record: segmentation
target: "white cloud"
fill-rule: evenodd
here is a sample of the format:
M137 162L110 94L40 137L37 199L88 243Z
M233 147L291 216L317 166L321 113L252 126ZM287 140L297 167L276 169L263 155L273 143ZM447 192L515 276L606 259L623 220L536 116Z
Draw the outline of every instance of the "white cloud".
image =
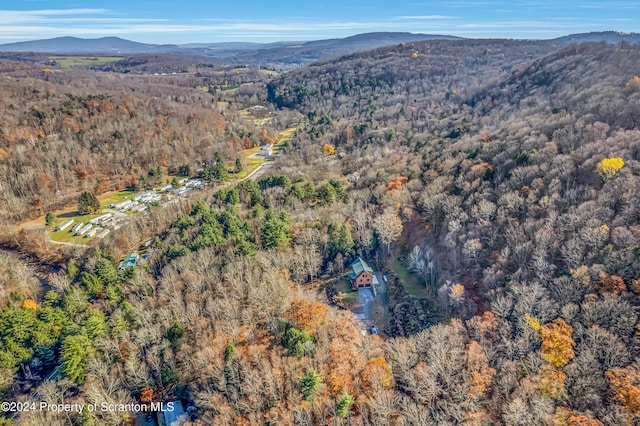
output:
M397 19L408 20L442 20L457 19L457 17L455 16L437 15L407 15L405 16L398 16Z

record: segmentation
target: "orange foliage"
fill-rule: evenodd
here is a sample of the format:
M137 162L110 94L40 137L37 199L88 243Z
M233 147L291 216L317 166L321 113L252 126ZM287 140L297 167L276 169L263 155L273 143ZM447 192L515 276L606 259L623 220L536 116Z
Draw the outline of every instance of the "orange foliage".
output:
M370 389L374 388L377 386L381 386L385 388L391 388L392 382L392 376L390 368L384 357L377 357L371 359L364 368L361 375L364 386Z
M327 153L327 155L332 155L335 153L335 149L333 145L329 144L324 144L321 149Z
M609 382L609 385L613 394L613 400L623 410L635 417L640 416L640 389L637 385L640 381L640 375L632 366L624 368L617 368L607 371L605 375Z
M286 318L292 323L296 324L299 329L309 330L314 328L326 322L328 309L327 305L321 303L302 300L293 301L289 310L285 314Z
M386 185L387 190L401 189L408 180L408 178L403 176L398 176L393 180Z
M34 300L30 299L25 299L22 304L22 308L35 311L36 309L37 311L37 304Z
M489 163L483 162L484 163L477 164L470 167L470 173L477 178L482 178L486 175L486 171L489 169L490 165Z
M354 350L352 343L354 339L346 338L337 338L331 341L330 351L331 369L325 380L328 390L333 396L337 397L341 395L345 392L352 394L358 391L352 386L355 379L359 377L359 373L365 365L365 361L361 354Z
M537 390L543 395L557 400L561 398L564 392L566 375L561 371L549 365L543 367L535 378Z
M484 410L481 411L469 412L465 413L465 418L464 424L470 426L475 426L488 425L495 424L492 418L488 412Z
M478 397L484 395L492 380L497 371L490 367L485 352L478 342L471 340L466 347L466 353L468 369L471 375L469 382L471 388L470 392L472 396Z
M575 355L572 347L576 345L571 336L573 331L572 327L565 322L562 318L558 318L551 323L545 324L540 331L543 342L541 348L541 356L555 367L562 367L568 363Z
M35 176L34 180L36 184L39 188L49 188L51 185L53 180L49 174L44 172L42 173L37 173Z
M142 389L141 393L140 400L145 403L149 403L153 401L154 397L154 390L146 386Z
M264 143L269 143L273 144L274 143L274 139L268 135L267 130L263 128L262 130L261 139Z
M114 111L115 107L112 103L105 99L105 100L102 101L100 105L100 110L103 112L107 112Z
M611 293L615 295L626 292L627 288L624 282L621 277L614 275L609 275L602 271L599 276L601 285L596 288L602 293Z
M605 426L602 422L596 419L593 419L575 412L567 408L561 407L557 407L554 417L554 424L557 426Z
M5 157L5 158L9 156L9 154L6 150L2 149L0 149L0 157Z
M638 76L634 76L634 77L627 81L625 85L625 91L628 92L634 91L640 89L640 77Z
M101 194L109 190L109 183L107 179L103 177L103 178L100 179L95 188L95 192L99 194Z

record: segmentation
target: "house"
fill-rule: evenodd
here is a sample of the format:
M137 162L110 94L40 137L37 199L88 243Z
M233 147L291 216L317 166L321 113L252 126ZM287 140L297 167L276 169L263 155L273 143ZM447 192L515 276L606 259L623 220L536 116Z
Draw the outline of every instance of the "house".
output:
M356 290L360 288L371 288L372 286L374 276L373 269L362 259L359 257L349 266L352 270L349 276L353 290Z
M259 155L264 157L268 157L272 155L273 144L270 143L263 146L262 147L260 151Z
M118 270L122 270L130 267L134 267L137 263L139 259L139 255L136 253L130 253L125 256L124 260L123 260L119 263Z

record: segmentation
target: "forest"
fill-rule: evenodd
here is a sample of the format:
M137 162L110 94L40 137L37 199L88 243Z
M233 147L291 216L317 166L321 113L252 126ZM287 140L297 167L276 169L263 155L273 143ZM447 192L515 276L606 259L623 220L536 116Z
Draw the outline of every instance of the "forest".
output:
M640 46L632 44L585 43L559 47L550 43L498 40L434 40L399 45L327 59L276 76L253 69L237 73L217 63L161 79L114 70L57 69L11 59L0 61L2 75L0 159L5 250L0 253L0 390L4 400L122 404L179 400L194 405L198 416L186 425L632 425L640 421L640 341L638 311L640 304L640 210L638 196L640 161ZM292 124L298 128L263 176L218 186L167 209L153 210L87 250L64 249L45 243L20 248L20 221L64 205L84 191L98 192L137 185L140 174L159 166L168 177L186 163L195 171L218 157L231 167L241 149L260 145ZM368 333L331 287L358 255L388 275L389 304L378 336ZM105 425L134 424L137 412L58 413L30 411L1 414L0 424ZM117 269L119 259L149 238L148 257L133 268ZM259 124L245 113L251 106L264 105L275 117ZM52 264L49 251L61 252Z

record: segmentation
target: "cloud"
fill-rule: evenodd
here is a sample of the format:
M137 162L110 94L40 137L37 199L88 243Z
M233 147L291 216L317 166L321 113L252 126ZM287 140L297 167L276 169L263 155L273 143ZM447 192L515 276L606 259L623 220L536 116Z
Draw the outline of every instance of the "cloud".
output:
M398 19L407 20L446 20L455 19L459 18L455 16L437 15L408 15L404 16L399 16L395 17Z
M109 10L101 9L78 8L74 9L53 9L31 10L18 11L14 10L0 10L0 25L9 24L25 24L40 23L48 21L57 16L97 15L107 13Z

